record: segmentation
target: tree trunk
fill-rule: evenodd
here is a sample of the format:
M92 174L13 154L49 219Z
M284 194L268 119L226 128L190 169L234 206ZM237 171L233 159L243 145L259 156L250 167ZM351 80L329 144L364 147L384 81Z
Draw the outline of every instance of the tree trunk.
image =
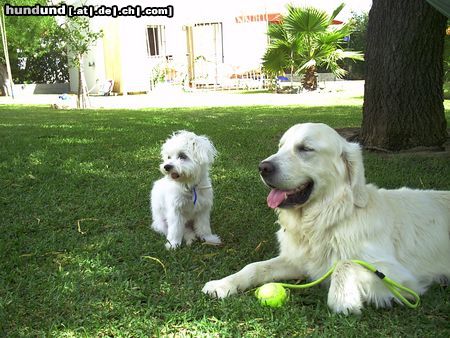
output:
M77 108L84 109L88 107L89 106L88 93L88 92L85 79L83 67L83 58L80 54L78 57L78 82L77 103Z
M366 147L399 150L422 146L429 147L440 147L447 140L447 125L444 112L443 99L443 46L447 19L424 0L374 0L369 15L366 55L366 74L361 139Z
M318 85L317 82L316 67L314 66L310 66L312 67L307 68L304 76L302 80L302 84L304 89L312 91L312 90L316 90Z
M290 84L291 91L293 91L294 74L294 67L292 63L291 67L290 72L291 79Z
M77 108L83 108L82 95L81 96L82 88L82 76L81 65L78 65L78 82L77 99Z

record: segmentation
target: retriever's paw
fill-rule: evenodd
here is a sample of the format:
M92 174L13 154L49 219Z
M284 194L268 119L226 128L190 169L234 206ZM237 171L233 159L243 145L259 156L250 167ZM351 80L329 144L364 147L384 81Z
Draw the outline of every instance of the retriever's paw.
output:
M356 315L360 315L363 305L361 300L358 294L348 294L341 296L335 294L329 293L328 296L328 305L333 312L337 313L341 313L345 315L353 314Z
M218 298L221 299L237 293L238 291L237 287L231 283L223 279L219 280L214 280L206 283L202 290L202 292L214 298Z

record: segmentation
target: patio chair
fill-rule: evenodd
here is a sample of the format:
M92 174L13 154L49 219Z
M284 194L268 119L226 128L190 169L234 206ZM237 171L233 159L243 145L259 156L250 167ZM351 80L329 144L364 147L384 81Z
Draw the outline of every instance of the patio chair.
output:
M111 80L107 80L101 84L100 89L99 87L98 95L105 96L110 96L112 92L114 85L114 80L110 79Z

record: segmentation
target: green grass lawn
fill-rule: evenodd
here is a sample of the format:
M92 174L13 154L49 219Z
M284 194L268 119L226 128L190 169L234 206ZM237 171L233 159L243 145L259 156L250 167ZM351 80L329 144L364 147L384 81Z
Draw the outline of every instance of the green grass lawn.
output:
M279 137L292 124L310 121L325 122L334 127L359 127L361 120L361 106L299 107L265 107L133 110L59 111L37 106L2 106L0 112L0 255L0 336L17 337L94 337L188 336L197 337L289 337L298 336L371 337L386 336L449 337L450 291L436 284L423 298L417 311L395 306L388 311L367 307L360 317L331 314L326 304L326 289L317 287L292 293L290 301L281 309L264 308L259 305L251 291L223 300L211 300L200 292L205 282L233 273L248 263L273 257L277 253L275 215L265 204L267 192L257 174L257 163L276 150ZM161 176L158 170L160 146L170 133L180 128L209 136L220 152L212 171L215 200L212 217L212 227L225 243L222 248L198 244L169 252L165 250L163 237L151 231L148 195L153 181ZM389 188L404 186L450 190L449 156L385 155L369 153L365 157L367 181Z

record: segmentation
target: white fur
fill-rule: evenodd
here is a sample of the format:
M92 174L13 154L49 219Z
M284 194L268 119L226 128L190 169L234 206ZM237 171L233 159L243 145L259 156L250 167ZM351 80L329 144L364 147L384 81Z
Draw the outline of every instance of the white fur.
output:
M150 196L151 208L153 221L151 225L154 230L165 235L167 240L166 248L174 249L181 245L183 238L188 246L197 238L213 244L221 244L220 238L211 232L210 221L210 214L213 203L213 192L209 175L210 167L216 155L216 150L208 138L204 136L199 136L189 131L177 131L162 145L161 156L163 161L159 169L165 176L154 183Z
M269 260L249 264L233 275L206 283L202 291L213 296L220 298L272 281L295 279L306 277L315 280L324 274L334 263L338 263L329 283L328 304L333 311L339 313L360 313L364 303L372 304L378 307L390 306L394 297L376 275L350 260L357 259L368 261L387 276L421 294L425 292L432 282L450 276L450 191L416 190L405 188L394 190L379 189L373 185L365 183L363 162L360 148L358 144L348 142L325 124L307 124L294 125L282 137L278 152L265 160L276 164L280 170L272 182L277 188L289 190L298 187L307 180L313 180L314 188L308 200L302 205L291 208L277 208L279 228L277 235L280 246L279 256ZM306 145L313 151L298 151L300 145Z

